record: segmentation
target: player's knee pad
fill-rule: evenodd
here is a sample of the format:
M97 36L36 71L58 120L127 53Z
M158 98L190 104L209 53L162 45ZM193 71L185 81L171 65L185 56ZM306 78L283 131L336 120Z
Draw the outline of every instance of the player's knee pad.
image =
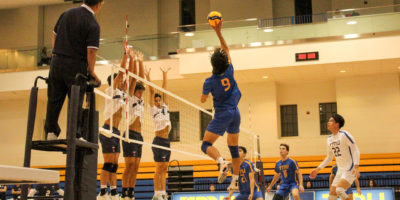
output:
M348 195L347 196L346 191L345 189L341 187L337 187L336 190L336 192L337 196L338 196L343 200L347 199Z
M329 195L328 200L337 200L337 196L331 195Z
M212 143L205 141L203 141L201 148L202 151L206 154L207 154L207 148L213 145L212 144Z
M232 158L239 158L239 150L238 146L228 146L231 154Z
M273 200L284 200L284 198L280 195L276 193L275 194L273 198Z
M111 163L104 163L102 170L107 171L112 173L113 168L113 164Z
M112 169L112 173L116 173L118 168L118 164L113 164Z

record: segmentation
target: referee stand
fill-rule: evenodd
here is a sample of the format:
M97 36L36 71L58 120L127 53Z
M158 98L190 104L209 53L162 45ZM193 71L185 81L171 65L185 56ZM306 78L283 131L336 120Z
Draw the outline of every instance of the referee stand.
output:
M66 167L64 200L95 200L97 187L98 139L98 121L99 115L95 107L95 99L94 88L101 86L82 74L77 74L76 81L82 79L87 83L86 92L86 109L79 108L79 97L80 85L73 85L71 88L71 94L68 105L67 132L67 138L65 139L46 141L47 140L32 141L37 107L37 100L38 92L37 81L41 79L47 82L47 78L37 77L31 90L27 126L26 142L24 160L24 167L30 167L31 161L31 150L61 152L66 155ZM28 200L28 185L22 185L21 200ZM86 141L76 138L76 134L78 130ZM79 112L82 112L82 124L78 122ZM82 127L77 127L79 123ZM42 197L34 197L37 199Z

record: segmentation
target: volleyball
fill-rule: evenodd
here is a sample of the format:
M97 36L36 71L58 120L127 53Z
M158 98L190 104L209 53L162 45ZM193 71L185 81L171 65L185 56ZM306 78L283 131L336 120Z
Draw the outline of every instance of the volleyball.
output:
M213 12L210 12L208 16L208 20L209 24L213 27L215 27L217 23L220 23L218 22L222 21L222 16L220 12L216 11L211 11Z

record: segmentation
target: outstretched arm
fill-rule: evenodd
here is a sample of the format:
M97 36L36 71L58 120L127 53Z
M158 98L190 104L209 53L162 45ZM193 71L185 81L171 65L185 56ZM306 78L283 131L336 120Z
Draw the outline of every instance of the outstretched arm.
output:
M162 84L163 89L165 89L166 91L167 87L167 74L170 69L171 69L170 67L168 68L163 67L165 68L160 68L163 74L163 86ZM163 93L163 99L165 104L168 105L168 97L166 93Z
M131 72L136 75L137 75L137 60L136 62L134 53L132 49L129 49L129 59L130 57L129 66L129 72ZM137 79L133 77L129 76L129 95L132 96L134 92L134 90L136 86Z
M154 106L154 88L149 85L149 100L150 98L149 104L151 108ZM150 82L151 82L150 75L151 68L147 68L147 66L144 71L144 73L146 77L146 79Z
M320 170L324 168L331 162L333 158L333 154L329 146L327 144L327 155L323 162L315 169L311 172L309 177L312 179L316 178L316 177Z
M136 53L139 64L139 77L144 78L145 78L144 71L144 63L143 65L144 56L142 52L138 51Z
M113 82L113 89L115 90L117 88L117 84L120 82L123 77L123 73L125 73L121 70L118 70L118 73L116 77ZM127 57L129 52L129 48L126 48L124 51L123 57L121 61L120 68L125 69L126 67Z
M227 54L229 63L231 63L231 59L228 46L223 36L222 35L221 31L222 27L222 21L218 22L220 23L217 23L215 27L212 27L215 31L220 41L221 47L226 53Z

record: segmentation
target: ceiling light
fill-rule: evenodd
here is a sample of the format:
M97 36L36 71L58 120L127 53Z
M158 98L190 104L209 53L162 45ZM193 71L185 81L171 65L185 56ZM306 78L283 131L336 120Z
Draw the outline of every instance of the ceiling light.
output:
M205 48L207 49L205 50L212 51L214 50L214 47L212 46L210 46Z
M250 18L246 19L246 21L256 21L258 19L256 18Z
M265 29L264 28L264 32L273 32L273 29L269 28Z
M194 36L194 33L190 32L186 33L185 32L185 36L190 37Z
M159 57L155 56L149 56L149 59L151 60L155 60Z
M270 77L266 76L261 77L264 79L268 79Z
M188 48L187 47L186 52L191 53L191 52L195 52L195 48Z
M359 36L359 34L347 34L343 36L345 37L343 38L347 39L358 38Z
M348 21L347 23L348 25L352 25L357 24L357 21Z
M265 47L266 46L269 46L274 44L274 41L266 41L268 42L264 42Z
M97 63L95 64L99 64L106 65L110 63L106 60L100 60L95 62Z
M250 47L258 47L262 45L262 43L260 42L252 42L254 43L250 43Z
M342 70L339 72L344 73L346 72L346 70Z

